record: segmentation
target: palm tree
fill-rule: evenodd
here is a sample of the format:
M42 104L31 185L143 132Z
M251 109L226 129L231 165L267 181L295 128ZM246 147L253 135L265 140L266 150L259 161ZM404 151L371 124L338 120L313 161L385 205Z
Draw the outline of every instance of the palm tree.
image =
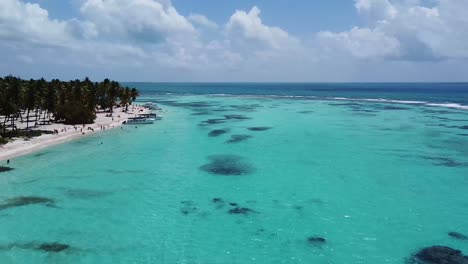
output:
M11 76L7 76L5 79L7 83L7 87L6 94L7 101L5 106L7 111L5 113L11 123L10 125L13 130L15 130L16 126L15 122L19 112L21 108L21 80L15 77ZM4 122L4 130L5 128L6 119Z
M129 111L128 110L128 106L132 103L131 96L131 91L129 87L125 87L122 91L121 97L121 101L120 104L125 107L125 112Z
M118 82L112 81L111 81L108 87L108 92L107 90L108 96L108 102L110 109L109 113L113 113L113 108L115 104L117 98L120 85Z
M135 102L137 97L139 96L139 93L137 89L136 88L132 88L130 94L132 101Z
M83 81L77 80L66 82L55 79L49 82L43 79L25 81L13 76L7 76L0 79L0 114L3 118L0 127L0 131L4 137L8 126L12 129L16 129L16 123L17 118L23 118L23 111L26 116L26 127L28 130L31 116L31 112L35 112L35 123L40 119L45 122L47 117L50 122L52 114L55 121L70 124L92 123L96 116L96 111L100 110L109 110L112 114L114 107L118 104L125 107L125 112L139 94L135 88L122 87L118 82L107 79L101 82L94 83L86 77ZM11 124L6 126L7 122Z
M37 89L36 85L37 83L33 80L32 79L24 86L26 87L23 92L23 97L22 99L24 103L24 107L25 107L27 111L26 118L26 129L29 129L29 124L30 120L29 119L30 115L30 111L35 109L36 103L36 99L37 101L36 94Z
M50 121L50 114L55 112L56 108L57 100L57 91L60 85L60 81L56 80L53 80L46 86L44 94L43 107L45 110L44 120L45 122L45 117L47 113L48 121Z

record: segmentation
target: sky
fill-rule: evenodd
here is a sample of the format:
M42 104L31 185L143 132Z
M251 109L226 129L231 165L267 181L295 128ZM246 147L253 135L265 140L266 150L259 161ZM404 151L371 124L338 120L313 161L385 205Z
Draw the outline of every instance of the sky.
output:
M455 82L468 81L468 0L297 0L293 1L279 0L23 0L0 0L0 75L10 74L24 78L38 78L81 79L87 76L94 80L109 78L120 81L192 82Z

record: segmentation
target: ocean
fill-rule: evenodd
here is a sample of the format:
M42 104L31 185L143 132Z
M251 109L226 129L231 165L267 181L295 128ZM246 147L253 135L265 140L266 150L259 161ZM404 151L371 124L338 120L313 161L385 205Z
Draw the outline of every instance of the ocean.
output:
M12 160L10 165L14 170L0 173L0 263L198 263L202 264L249 263L363 263L407 263L417 251L427 246L442 245L457 249L468 255L468 240L448 235L451 231L468 236L468 84L464 83L319 84L244 83L240 84L212 83L125 83L140 89L139 103L154 102L161 106L164 118L153 125L128 126L87 137ZM57 253L61 244L70 247Z

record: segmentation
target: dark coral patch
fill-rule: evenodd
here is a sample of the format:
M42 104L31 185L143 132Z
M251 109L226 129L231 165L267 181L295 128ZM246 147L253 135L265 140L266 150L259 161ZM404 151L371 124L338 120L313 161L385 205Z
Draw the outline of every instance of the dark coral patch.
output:
M462 251L458 250L444 246L430 246L432 247L423 248L418 252L410 259L410 263L436 264L468 264L468 260L467 256L463 256Z
M180 103L179 105L192 108L205 108L210 107L215 105L214 103L210 102L199 101L195 101L195 102L184 103Z
M378 113L378 111L374 110L367 109L361 108L352 108L351 110L352 112L363 113Z
M231 110L223 107L219 107L221 108L212 109L213 112L227 112Z
M331 103L328 105L335 106L349 106L360 107L363 105L358 103L352 102L347 102L345 103Z
M191 206L195 204L193 201L181 201L181 204L188 206Z
M269 130L272 128L270 127L251 127L247 128L248 130L253 131L264 131Z
M214 203L220 203L220 202L224 203L224 200L221 198L213 198L212 201Z
M307 114L314 113L314 111L298 111L297 113L303 114Z
M184 207L180 209L181 213L185 215L191 214L197 212L198 208L196 207Z
M255 111L258 107L261 107L261 105L257 104L252 104L248 105L232 105L228 106L230 107L237 110L245 112L251 112Z
M437 110L434 108L423 108L422 112L432 114L454 114L455 112L448 110L441 110L437 109Z
M237 214L248 215L254 213L259 213L249 208L243 207L235 207L235 208L228 210L229 214Z
M229 132L229 130L227 129L215 129L217 130L212 130L208 135L211 137L217 137L224 134Z
M15 170L13 168L9 167L0 166L0 172L5 172Z
M383 106L382 109L385 110L408 110L409 108L397 106L387 105L385 106Z
M55 206L55 201L51 199L42 197L28 196L22 196L18 197L12 198L6 200L4 204L0 204L0 210L4 210L9 208L18 207L35 204L45 204L46 206L53 207Z
M42 152L35 154L34 157L40 157L48 154L48 152Z
M184 206L180 208L180 212L185 215L187 215L195 213L199 210L198 209L193 201L183 201L180 203Z
M230 139L225 142L228 143L238 143L246 140L250 138L252 138L252 136L248 135L232 135Z
M181 102L174 100L156 100L153 102L166 105L179 107L188 108L208 108L216 105L214 104L216 103L205 101L183 102Z
M468 240L468 236L465 235L458 232L449 232L448 235L453 238L461 240Z
M206 111L203 111L199 112L195 112L190 115L198 116L209 115L210 115L213 113Z
M66 250L70 248L70 246L66 244L54 242L50 243L41 243L39 244L35 242L30 242L32 243L12 243L5 246L0 246L0 250L9 250L16 249L31 250L35 250L42 251L50 253L57 253Z
M221 124L226 122L226 119L210 119L203 121L198 125L203 126L210 125Z
M224 207L225 205L225 201L221 198L213 198L212 201L215 205L217 209L220 209Z
M466 166L467 164L457 161L451 158L445 157L439 157L425 156L421 156L421 158L432 161L433 165L439 166L454 167L459 167Z
M253 172L254 170L253 166L243 160L243 158L235 155L216 155L207 157L212 161L207 164L200 167L201 170L217 175L230 176L236 176L245 175Z
M69 248L70 246L66 244L64 244L53 242L55 243L44 243L39 245L36 249L48 252L53 252L55 253L63 251Z
M200 126L212 125L224 123L230 121L240 121L250 119L252 118L246 116L240 115L236 115L232 114L234 115L225 115L224 118L220 118L210 119L200 122Z
M307 242L312 245L320 245L325 243L328 241L324 238L319 236L312 236L307 238Z
M233 120L247 120L252 118L243 115L239 115L233 114L231 115L227 115L223 116L226 118L224 119Z

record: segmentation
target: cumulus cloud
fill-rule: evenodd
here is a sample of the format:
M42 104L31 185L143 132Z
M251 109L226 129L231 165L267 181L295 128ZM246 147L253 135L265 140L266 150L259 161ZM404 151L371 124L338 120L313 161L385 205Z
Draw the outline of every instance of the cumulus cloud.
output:
M318 34L318 38L321 44L325 49L333 53L340 51L346 54L347 53L357 58L364 59L375 58L394 57L399 55L400 44L398 40L389 36L377 29L359 28L355 27L348 32L334 33L327 31L321 32Z
M157 0L86 0L82 5L80 10L86 20L94 24L98 33L110 38L118 37L132 39L154 43L163 41L170 37L178 36L188 34L194 34L195 30L191 23L183 16L179 14L175 8L171 5L169 0L165 1Z
M462 0L436 0L434 5L429 7L421 5L420 1L392 2L388 0L356 0L355 6L360 14L369 15L372 19L367 27L359 28L353 28L349 31L337 33L329 32L319 32L319 39L324 43L328 43L339 50L348 50L350 54L358 58L381 57L389 57L393 59L408 60L426 60L459 59L468 58L468 20L462 13L468 9L468 1Z
M391 4L389 0L356 0L355 6L359 13L368 15L375 19L390 19L395 17L398 12L394 5Z
M230 18L226 26L226 31L232 40L243 44L248 43L254 43L273 48L278 49L286 47L295 43L296 39L291 36L281 28L268 26L263 23L260 17L261 10L255 6L248 12L237 10Z
M47 10L43 9L37 4L26 3L16 0L2 0L0 3L0 38L6 40L33 43L39 45L65 45L71 41L73 37L65 21L53 20L49 18Z
M202 14L192 14L185 16L179 13L170 0L80 0L79 18L52 19L46 10L37 4L28 3L24 0L0 0L0 53L5 65L0 64L0 71L9 74L14 67L21 73L24 68L34 72L47 73L47 69L57 73L68 67L69 76L100 73L118 79L160 80L161 75L172 76L172 80L214 80L277 81L338 80L343 81L370 76L367 72L371 71L373 76L424 76L425 70L443 72L447 76L459 76L461 61L468 59L468 17L464 14L468 8L468 0L355 0L356 13L363 19L359 26L350 26L349 30L341 31L323 30L319 32L309 32L301 36L292 36L286 29L267 24L262 21L260 9L255 6L247 11L235 10L222 27ZM42 69L32 68L39 62L43 65ZM431 74L435 79L441 75Z
M213 21L212 21L205 16L200 14L190 14L188 17L188 19L192 22L205 27L213 29L217 29L218 27L218 25Z

